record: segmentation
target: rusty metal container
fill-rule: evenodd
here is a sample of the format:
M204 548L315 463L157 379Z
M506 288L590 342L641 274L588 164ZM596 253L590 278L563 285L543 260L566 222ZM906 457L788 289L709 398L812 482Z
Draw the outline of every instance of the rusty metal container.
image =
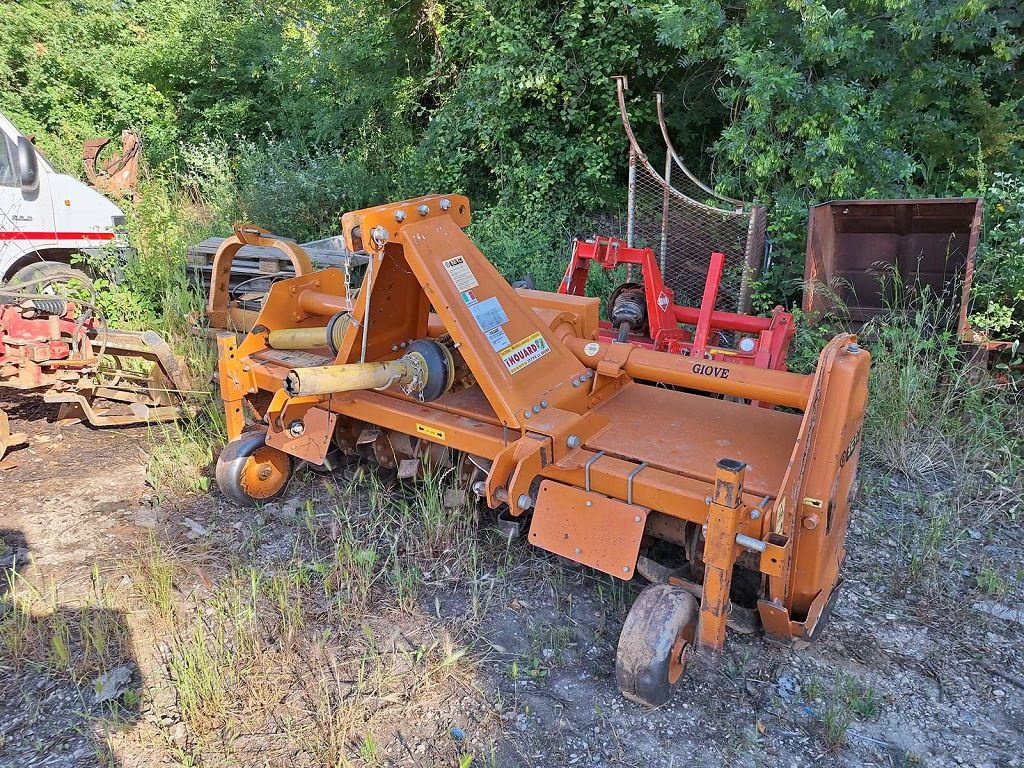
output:
M882 275L894 269L903 285L928 285L936 295L944 297L958 314L958 332L962 341L975 342L975 335L967 322L968 302L983 213L983 201L978 198L942 198L937 199L881 200L839 200L813 206L810 211L806 249L804 311L816 315L834 311L837 299L845 304L850 323L859 325L884 311L892 296L892 280L882 280Z

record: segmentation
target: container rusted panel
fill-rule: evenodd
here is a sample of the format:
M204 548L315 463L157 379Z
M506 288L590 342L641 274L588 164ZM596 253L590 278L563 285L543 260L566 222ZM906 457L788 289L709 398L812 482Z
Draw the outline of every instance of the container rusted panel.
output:
M927 285L938 296L944 297L959 314L958 332L966 340L972 336L967 321L967 307L982 218L983 202L977 198L944 198L936 199L833 201L811 207L807 240L803 310L817 316L835 310L836 298L847 307L846 315L852 323L861 324L881 313L894 298L892 280L881 280L883 274L895 272L904 286Z

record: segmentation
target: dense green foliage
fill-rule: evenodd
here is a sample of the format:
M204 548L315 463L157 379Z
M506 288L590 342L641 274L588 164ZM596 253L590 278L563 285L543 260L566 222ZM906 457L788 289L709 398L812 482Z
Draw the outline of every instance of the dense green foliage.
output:
M974 288L977 312L971 316L973 326L997 338L1011 338L1024 339L1024 179L997 172L986 196L988 203L986 238L979 250Z
M967 0L929 3L900 0L859 0L843 3L796 0L776 1L756 0L728 7L713 0L684 0L669 4L657 13L663 40L681 49L689 66L707 63L722 77L718 93L730 108L730 120L711 148L722 170L719 181L727 190L775 202L773 232L785 251L775 281L801 277L803 233L788 216L791 210L802 224L805 204L841 197L951 196L984 191L992 171L1020 168L1022 139L1020 61L1024 12L1015 4Z
M75 168L80 139L133 127L143 133L151 173L191 194L216 182L220 206L211 227L239 214L303 240L335 231L339 212L385 199L442 190L468 192L480 210L476 232L507 273L531 271L548 285L559 272L569 237L593 228L595 217L619 214L624 204L625 145L615 110L611 74L630 75L636 127L655 146L650 93L664 90L677 147L725 193L768 202L777 258L761 289L766 301L797 295L808 204L839 196L961 195L1011 189L1024 164L1024 85L1019 74L1024 15L1018 4L981 0L746 0L728 5L712 0L594 0L439 3L435 0L375 3L349 0L27 0L0 5L0 107L64 168ZM1020 329L1004 316L1024 286L1024 279L997 266L992 329ZM989 253L1008 253L1009 234Z

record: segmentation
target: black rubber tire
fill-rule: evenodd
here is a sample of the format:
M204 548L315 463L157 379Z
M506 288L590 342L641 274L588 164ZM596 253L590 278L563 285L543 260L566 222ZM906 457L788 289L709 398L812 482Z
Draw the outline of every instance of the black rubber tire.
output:
M9 284L12 288L23 283L52 276L54 284L69 284L76 288L86 288L91 285L91 278L81 270L61 262L42 261L30 264L17 271L10 279ZM38 284L32 287L33 292L44 293L47 284ZM62 293L59 289L56 293Z
M215 474L215 479L220 490L229 500L242 507L253 507L260 503L266 503L280 497L286 489L295 469L295 459L278 451L286 460L285 480L277 491L258 498L252 496L245 488L243 482L243 473L246 463L251 456L266 445L264 431L253 431L244 433L225 447L218 458Z
M697 602L693 595L679 587L666 584L655 584L645 588L630 609L619 638L616 656L615 675L620 690L626 698L649 707L661 706L669 700L682 679L682 669L678 670L678 676L674 681L669 678L673 665L673 650L681 636L692 642L699 611Z

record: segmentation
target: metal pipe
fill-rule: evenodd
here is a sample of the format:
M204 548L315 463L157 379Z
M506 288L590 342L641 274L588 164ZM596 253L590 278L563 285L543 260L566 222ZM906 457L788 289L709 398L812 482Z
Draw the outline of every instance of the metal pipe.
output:
M627 229L626 238L628 247L633 247L635 219L635 200L636 178L636 154L634 149L631 145L629 153L628 170L627 205Z
M361 321L360 333L361 337L360 364L366 364L367 344L368 322L370 317L370 306L372 293L373 279L373 271L374 257L371 256L367 264L366 276L364 283L364 289L366 292L364 311Z
M682 161L669 137L663 111L663 96L662 92L655 92L657 117L668 157L666 162L667 166L669 159L673 160L691 181L707 194L723 202L729 203L739 208L744 208L747 204L743 201L725 196L717 192L697 178Z
M701 360L632 346L622 367L626 374L633 378L801 409L806 409L813 377L789 372L760 369L745 365ZM610 351L611 344L578 338L567 332L562 341L573 354L588 368L595 369Z
M663 275L666 273L667 245L668 237L669 207L669 190L671 187L671 179L672 163L670 154L666 152L665 169L665 184L663 188L661 235L660 241L659 262L660 269Z
M304 289L299 292L297 296L299 308L304 312L311 315L326 316L331 316L341 312L352 311L352 302L348 297L331 294L311 289Z
M320 395L351 391L383 388L397 384L407 385L415 379L418 373L416 363L407 356L397 360L384 362L358 363L300 368L290 370L285 379L284 387L288 394L293 397Z
M269 332L267 342L271 348L281 350L308 349L327 346L327 327L315 327L313 328L292 328L273 330Z
M741 276L741 284L738 305L739 312L748 312L750 308L752 291L752 281L756 273L756 269L751 251L751 247L754 242L758 220L758 208L751 209L744 255L744 264Z
M351 319L350 314L340 314L331 318L326 326L307 328L290 328L273 330L268 333L268 345L272 348L281 350L296 349L309 349L323 347L329 347L335 354L340 347Z
M737 544L752 552L756 552L763 553L767 547L766 542L751 537L741 533L737 533L735 539Z
M718 329L752 333L758 333L771 328L771 319L767 318L744 315L718 311L712 311L711 316L711 326ZM689 325L696 325L700 318L700 308L674 306L673 311L677 322Z
M631 144L629 155L627 199L627 230L626 234L627 246L633 247L634 241L635 217L636 173L636 153ZM626 281L631 282L633 278L633 268L632 264L627 264L626 269Z

